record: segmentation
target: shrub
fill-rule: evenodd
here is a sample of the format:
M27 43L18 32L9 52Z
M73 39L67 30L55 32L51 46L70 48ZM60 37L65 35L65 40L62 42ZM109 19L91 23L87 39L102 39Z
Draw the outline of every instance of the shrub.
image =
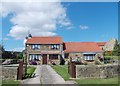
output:
M82 64L87 65L88 65L88 62L85 62Z
M32 60L31 65L37 65L37 64L34 60L33 62Z
M102 63L100 61L96 60L95 61L95 65L100 65Z

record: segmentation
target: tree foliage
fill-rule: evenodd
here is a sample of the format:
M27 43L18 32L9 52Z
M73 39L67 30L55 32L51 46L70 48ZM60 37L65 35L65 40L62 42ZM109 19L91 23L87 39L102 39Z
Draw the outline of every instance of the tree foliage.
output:
M112 51L112 55L119 56L120 56L120 41L119 43L116 39L116 41L113 52Z

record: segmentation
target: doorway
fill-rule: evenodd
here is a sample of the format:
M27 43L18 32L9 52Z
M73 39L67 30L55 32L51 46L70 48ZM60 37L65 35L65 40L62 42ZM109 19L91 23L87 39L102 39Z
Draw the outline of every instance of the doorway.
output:
M42 59L42 64L47 64L47 54L43 54Z

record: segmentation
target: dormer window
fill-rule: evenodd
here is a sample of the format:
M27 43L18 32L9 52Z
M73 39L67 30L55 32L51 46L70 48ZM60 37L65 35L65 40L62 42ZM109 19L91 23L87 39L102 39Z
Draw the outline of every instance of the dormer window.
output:
M40 45L38 44L33 44L32 47L33 51L34 50L40 49Z

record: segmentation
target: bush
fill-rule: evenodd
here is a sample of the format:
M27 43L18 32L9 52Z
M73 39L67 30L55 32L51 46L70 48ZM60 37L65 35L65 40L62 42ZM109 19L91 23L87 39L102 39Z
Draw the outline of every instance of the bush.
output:
M64 65L65 63L65 61L61 55L60 60L60 65Z
M37 65L37 62L35 61L31 61L31 63L29 64L33 65Z
M88 65L88 62L85 62L82 64L87 65Z
M100 65L102 63L100 61L96 60L95 61L95 65Z

